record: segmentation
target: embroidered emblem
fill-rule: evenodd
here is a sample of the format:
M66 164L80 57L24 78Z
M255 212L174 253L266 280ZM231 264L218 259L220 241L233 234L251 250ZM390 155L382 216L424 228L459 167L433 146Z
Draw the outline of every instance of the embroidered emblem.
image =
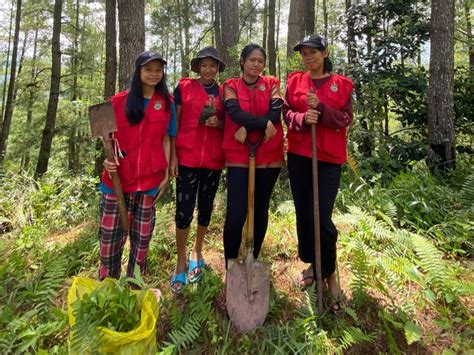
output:
M334 83L333 83L330 88L332 92L337 92L338 90L338 86Z
M160 101L158 101L154 104L153 108L158 111L159 110L160 110L162 106Z
M311 36L309 35L308 35L304 37L302 42L308 42L310 40Z
M259 90L261 91L265 91L265 84L264 86L263 84L259 86Z

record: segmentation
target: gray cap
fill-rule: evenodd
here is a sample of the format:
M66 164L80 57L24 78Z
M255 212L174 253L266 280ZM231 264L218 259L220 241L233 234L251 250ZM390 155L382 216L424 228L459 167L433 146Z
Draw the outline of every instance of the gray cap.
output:
M208 57L213 59L217 61L219 65L219 72L220 72L224 71L226 66L224 62L221 61L220 55L217 49L213 47L209 46L204 48L199 51L196 57L191 60L191 70L196 73L199 73L199 62L201 59L208 58Z

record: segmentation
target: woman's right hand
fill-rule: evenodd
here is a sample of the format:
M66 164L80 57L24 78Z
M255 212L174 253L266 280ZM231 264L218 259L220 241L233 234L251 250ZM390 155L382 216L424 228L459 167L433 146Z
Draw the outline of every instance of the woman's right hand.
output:
M171 177L178 177L179 175L179 166L177 157L173 153L173 155L171 158L171 160L169 166L169 173Z
M114 173L117 172L117 166L120 165L117 161L117 164L106 159L105 159L103 163L103 165L106 171L110 173Z
M309 125L313 124L317 124L319 116L320 113L314 109L309 109L306 113L304 119L305 124Z
M235 132L234 137L234 139L243 144L244 144L247 136L247 131L245 127L243 126L242 126Z

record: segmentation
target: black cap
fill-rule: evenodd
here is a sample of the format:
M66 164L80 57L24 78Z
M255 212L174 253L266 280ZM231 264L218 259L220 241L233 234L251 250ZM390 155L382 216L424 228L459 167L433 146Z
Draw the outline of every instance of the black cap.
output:
M320 36L316 34L312 34L304 37L293 49L295 51L300 51L301 47L305 46L319 49L323 50L326 48L327 44L325 40Z
M219 65L219 72L225 71L224 70L226 65L225 64L221 59L218 50L213 47L209 46L204 48L199 51L196 57L191 60L191 70L196 73L199 73L199 63L200 59L208 58L208 57L213 59L217 61Z
M135 61L135 64L138 68L138 66L142 66L154 60L156 60L160 61L163 65L167 64L166 60L164 60L160 53L152 51L144 51L138 55Z

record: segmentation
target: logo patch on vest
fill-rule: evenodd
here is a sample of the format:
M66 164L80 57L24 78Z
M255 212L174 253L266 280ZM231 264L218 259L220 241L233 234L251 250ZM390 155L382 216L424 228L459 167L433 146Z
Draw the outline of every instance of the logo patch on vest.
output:
M161 109L162 105L160 101L156 101L158 102L155 102L153 108L158 111Z
M330 88L333 93L334 91L334 93L338 91L338 86L334 83L333 83Z
M263 84L259 86L259 90L261 91L265 91L265 84L264 86Z

